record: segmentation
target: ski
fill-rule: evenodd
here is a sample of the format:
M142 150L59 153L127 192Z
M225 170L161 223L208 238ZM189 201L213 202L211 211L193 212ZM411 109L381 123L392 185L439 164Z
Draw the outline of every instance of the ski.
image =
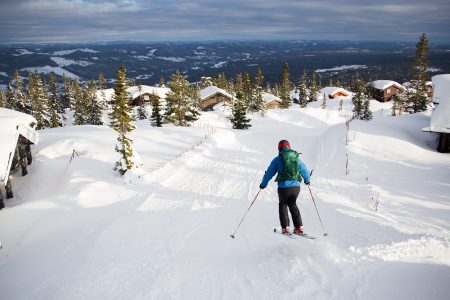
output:
M279 229L275 228L274 231L274 233L277 233L291 238L295 238L295 236L302 237L313 240L313 239L317 239L316 238L305 233L301 234L295 234L290 232L286 234L282 233Z

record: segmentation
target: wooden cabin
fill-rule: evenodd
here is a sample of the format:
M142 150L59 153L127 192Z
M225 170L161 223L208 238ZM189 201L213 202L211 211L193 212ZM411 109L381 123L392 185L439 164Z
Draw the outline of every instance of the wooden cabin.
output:
M266 109L276 109L280 108L282 99L270 93L264 92L263 91L262 96L264 103L264 105Z
M391 100L392 96L401 93L405 91L405 87L404 87L400 84L394 81L386 80L375 80L377 81L373 81L368 84L368 91L372 98L376 99L380 102L386 102Z
M319 94L325 94L328 99L335 99L338 97L348 97L352 95L352 93L351 92L344 89L345 88L337 87L323 87L319 92Z
M224 103L231 103L232 99L233 99L232 95L227 92L226 91L215 86L208 86L200 91L200 96L202 103L203 109L204 111L208 111L213 110L213 107L218 104L223 102Z
M145 93L143 93L132 99L132 106L141 106L141 104L151 104L151 102L159 99L159 97L155 94Z
M30 145L38 143L38 135L36 131L36 119L30 115L4 108L0 108L0 138L1 142L0 153L0 209L4 207L3 196L3 186L6 191L6 199L13 198L13 193L10 175L21 169L21 175L24 176L28 174L27 168L32 162L32 157Z
M450 153L450 74L444 74L440 75L432 76L433 88L433 101L435 104L435 108L432 113L430 119L430 126L422 130L424 131L433 132L438 134L439 136L438 140L437 151L443 153Z

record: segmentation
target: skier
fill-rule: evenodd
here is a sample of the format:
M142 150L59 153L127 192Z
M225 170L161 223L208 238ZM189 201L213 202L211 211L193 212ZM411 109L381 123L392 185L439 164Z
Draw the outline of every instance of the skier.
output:
M279 155L273 159L264 175L264 176L260 185L260 189L266 188L269 182L276 173L278 173L275 181L278 182L279 212L279 216L283 234L289 234L289 224L288 207L295 227L293 234L303 234L303 226L300 212L296 203L296 200L300 192L300 186L302 179L306 185L310 185L310 175L306 166L298 157L298 153L290 148L290 143L286 140L281 140L278 144Z

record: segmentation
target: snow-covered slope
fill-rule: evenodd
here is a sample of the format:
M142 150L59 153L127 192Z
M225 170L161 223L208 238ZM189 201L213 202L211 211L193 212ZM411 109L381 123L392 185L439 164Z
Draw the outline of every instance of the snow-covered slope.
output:
M434 152L435 136L420 130L429 122L429 114L419 114L402 117L391 117L380 111L374 113L375 119L369 122L351 121L347 146L345 119L351 110L346 102L343 113L332 108L338 106L330 102L330 110L322 110L313 104L307 109L271 110L264 119L254 114L251 128L245 131L233 130L223 111L205 112L195 128L152 128L145 122L138 122L133 135L135 149L144 163L141 178L130 176L125 180L113 174L115 135L110 128L88 126L70 127L41 131L41 144L34 148L36 161L28 176L14 178L17 197L6 202L7 208L0 211L0 238L4 247L0 251L0 290L6 299L310 299L447 299L450 294L450 224L448 214L450 207L450 155ZM298 202L306 230L318 240L292 239L271 233L278 224L277 188L273 182L262 192L233 240L230 236L258 191L261 178L272 158L277 154L276 145L280 139L288 139L292 147L303 153L301 159L314 171L311 186L325 229L329 235L325 238L308 190L303 187ZM68 163L74 148L80 155ZM345 167L348 156L348 176Z

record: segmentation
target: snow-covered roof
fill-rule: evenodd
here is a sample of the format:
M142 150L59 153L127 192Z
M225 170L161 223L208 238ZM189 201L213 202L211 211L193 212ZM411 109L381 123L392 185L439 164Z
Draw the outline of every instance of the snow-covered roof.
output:
M224 90L215 86L208 86L200 91L200 98L203 100L217 93L218 93L230 98L231 99L233 98L231 94L230 94Z
M370 84L373 88L381 90L384 90L392 86L394 86L399 89L405 90L405 87L398 83L394 81L388 80L377 80L370 82Z
M325 87L318 91L322 94L330 95L332 96L340 92L348 96L352 95L350 94L352 93L348 91L343 88L339 87Z
M19 135L23 136L31 142L35 144L38 142L38 135L34 128L29 125L33 124L34 127L37 123L36 119L30 115L4 108L0 108L0 139L1 143L0 152L0 181L7 181L14 153Z
M127 91L132 99L134 99L138 97L143 94L153 94L153 93L160 97L161 99L165 99L167 94L170 92L170 89L165 87L157 87L144 85L140 85L141 89L139 92L139 86L134 86L127 88ZM114 90L115 89L111 88L110 89L100 90L97 91L97 99L102 100L102 91L104 92L105 96L105 100L109 102L113 100L112 99L114 94Z
M450 133L450 74L443 74L441 75L437 75L432 77L433 89L433 102L437 103L435 108L431 116L430 123L430 127L423 130L435 132Z
M262 92L262 97L264 102L267 103L274 101L281 102L281 99L278 97L270 93L264 92Z

